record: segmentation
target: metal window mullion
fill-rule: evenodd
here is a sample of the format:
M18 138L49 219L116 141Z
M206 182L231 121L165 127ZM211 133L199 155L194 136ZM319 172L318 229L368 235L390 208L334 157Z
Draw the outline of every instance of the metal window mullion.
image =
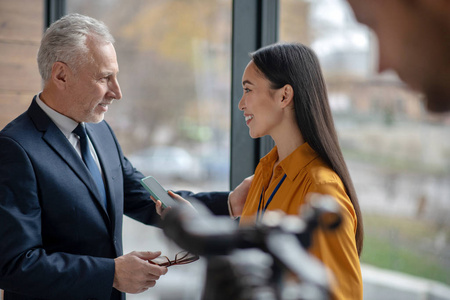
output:
M233 0L232 41L232 66L231 121L231 143L230 158L231 162L230 175L230 188L232 189L238 185L244 178L254 173L255 168L260 158L268 152L273 146L273 142L270 137L266 137L254 140L249 137L248 129L244 121L242 112L238 108L238 104L242 94L242 89L241 80L243 72L250 59L248 54L263 46L274 43L278 41L278 14L279 0Z
M44 27L45 25L44 31L55 21L57 20L66 14L66 0L45 0L44 2L45 8L44 6L45 11L44 20Z

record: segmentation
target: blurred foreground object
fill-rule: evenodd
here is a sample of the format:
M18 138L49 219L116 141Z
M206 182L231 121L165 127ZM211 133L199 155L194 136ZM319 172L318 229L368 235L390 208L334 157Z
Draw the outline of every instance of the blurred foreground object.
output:
M242 227L227 217L217 217L210 214L206 208L195 202L198 212L186 207L175 207L168 213L163 222L163 229L166 235L183 248L192 253L204 256L207 260L207 274L203 296L203 300L220 300L224 299L247 300L259 299L270 300L330 299L331 287L330 272L319 260L306 251L310 247L312 232L320 227L321 230L334 230L342 223L338 205L331 196L313 195L307 205L303 206L299 216L286 215L275 211L267 212L261 223L254 226Z

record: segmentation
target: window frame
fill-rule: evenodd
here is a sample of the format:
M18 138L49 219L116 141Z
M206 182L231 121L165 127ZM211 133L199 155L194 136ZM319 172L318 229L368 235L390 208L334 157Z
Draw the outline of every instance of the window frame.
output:
M246 66L250 59L249 54L264 46L277 42L279 34L279 0L233 0L232 14L233 18L232 25L232 62L231 111L230 178L230 188L233 189L248 176L252 175L260 158L266 154L273 148L274 144L273 140L267 136L262 138L254 139L250 138L247 126L244 121L243 114L238 108L238 104L239 100L242 96L242 75Z

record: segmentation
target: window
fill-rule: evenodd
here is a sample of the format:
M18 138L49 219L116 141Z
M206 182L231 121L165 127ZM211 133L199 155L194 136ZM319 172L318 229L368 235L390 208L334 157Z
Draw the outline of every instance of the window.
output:
M145 175L153 175L165 188L174 190L187 189L195 192L229 190L230 124L231 17L231 0L198 0L194 1L174 0L155 1L137 0L98 1L80 0L67 0L67 13L78 12L103 21L110 29L116 40L115 46L120 69L119 78L123 98L112 105L105 118L114 130L128 159ZM177 249L169 243L161 231L124 218L124 253L136 250L163 251L163 255L173 256ZM169 284L178 278L176 268L158 282L156 287L141 295L129 295L128 299L147 299L153 294L156 298L160 292L167 296L168 291L185 294L200 292L203 278L185 277L181 282L187 286L175 289ZM198 272L190 272L200 276L202 263L182 266L183 275L187 268L200 268ZM174 295L174 299L183 297Z
M240 135L230 150L230 102L231 97L230 66L234 68L236 90L232 101L236 103L241 92L240 77L249 58L247 53L276 40L277 33L280 41L299 41L312 47L319 56L327 82L329 97L341 145L358 193L364 217L366 232L362 263L400 271L450 284L449 232L450 166L450 139L444 139L450 131L448 117L430 115L423 108L418 94L412 92L392 73L376 74L377 40L370 31L357 23L344 0L282 0L276 1L186 0L97 0L34 1L16 0L1 0L0 17L3 21L0 31L0 64L3 71L0 77L0 129L28 107L32 98L42 87L35 59L43 29L44 2L62 3L69 12L82 13L104 21L115 35L120 71L119 79L124 98L111 106L106 118L115 131L128 158L146 175L153 175L167 188L200 191L229 189L229 150L235 151L237 177L244 177L252 171L259 158L272 145L263 141L254 141L237 125L243 121L235 117L234 130ZM129 299L158 299L169 290L180 300L186 295L199 295L203 279L184 275L188 268L197 268L189 274L202 274L201 262L184 267L178 274L175 268L159 281L156 287L141 295L128 295ZM161 250L170 257L179 250L166 239L160 230L148 227L125 218L124 229L124 253L134 250ZM232 4L236 12L234 20L239 37L233 44L236 60L231 61ZM174 280L184 284L175 290L171 284ZM279 19L279 34L274 30ZM274 17L277 7L280 14L279 18ZM242 179L236 178L233 187Z
M127 156L144 175L154 175L167 189L188 188L195 191L214 190L228 190L229 138L230 70L231 1L192 1L168 0L160 1L67 1L67 11L83 13L103 21L107 24L116 40L116 48L120 71L119 77L123 98L112 106L106 117L116 133Z
M450 159L450 139L441 139L450 131L448 119L431 116L423 108L418 94L411 92L393 73L376 74L377 42L375 36L366 28L357 23L347 3L342 0L280 0L280 40L301 42L313 48L321 61L328 88L329 99L342 148L356 188L364 217L365 229L365 245L362 256L362 263L374 265L440 281L449 284L450 280L448 249L449 225L449 208L446 202L450 197L449 173Z

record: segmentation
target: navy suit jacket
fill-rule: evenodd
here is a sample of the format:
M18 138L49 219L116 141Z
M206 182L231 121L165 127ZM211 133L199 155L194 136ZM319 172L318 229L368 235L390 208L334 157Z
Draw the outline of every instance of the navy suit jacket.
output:
M5 300L16 299L124 299L125 295L112 288L115 267L113 259L122 255L122 224L123 214L149 225L157 224L159 218L146 190L141 185L139 180L143 177L124 156L113 132L105 121L95 124L87 124L87 132L96 150L103 171L108 204L107 211L103 207L93 179L74 148L60 130L33 100L28 110L5 127L0 134L0 288L5 290ZM227 214L226 200L228 193L218 192L193 195L206 204L216 214ZM191 194L181 193L185 198Z

